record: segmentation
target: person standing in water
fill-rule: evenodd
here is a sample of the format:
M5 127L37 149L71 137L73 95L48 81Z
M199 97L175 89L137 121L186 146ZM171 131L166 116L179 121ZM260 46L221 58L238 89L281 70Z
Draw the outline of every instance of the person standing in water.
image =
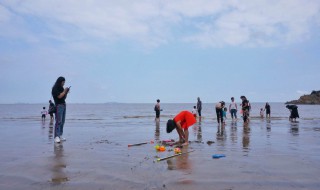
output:
M240 97L242 101L241 107L242 105L243 119L244 123L247 124L249 119L248 116L249 118L249 108L250 110L249 106L249 102L245 96L242 96Z
M46 112L45 108L44 106L41 112L42 123L43 122L44 122L47 114L47 110Z
M197 117L197 111L196 106L194 106L192 111L192 115L193 114L196 119Z
M271 108L268 102L267 102L265 106L266 114L266 118L268 119L269 118L270 120Z
M231 97L231 102L229 106L229 110L231 115L232 121L233 119L237 120L237 105L235 101L234 102L234 97Z
M201 118L202 104L202 100L201 102L200 97L198 97L197 100L197 107L196 108L198 112L199 118L200 120Z
M157 99L157 102L154 108L154 110L156 113L156 115L155 120L159 120L160 118L160 110L161 112L160 105L160 101L161 100Z
M217 121L219 125L221 124L219 123L224 124L223 119L224 119L223 116L223 111L225 104L225 102L223 101L218 102L215 106L217 119Z
M67 98L67 94L69 93L70 89L70 87L68 87L64 88L65 82L65 78L61 76L56 80L56 81L53 87L52 88L52 96L54 100L56 106L55 121L54 140L56 143L60 143L60 141L65 141L66 139L62 137L63 133L63 129L65 121L66 113L66 103L65 99Z

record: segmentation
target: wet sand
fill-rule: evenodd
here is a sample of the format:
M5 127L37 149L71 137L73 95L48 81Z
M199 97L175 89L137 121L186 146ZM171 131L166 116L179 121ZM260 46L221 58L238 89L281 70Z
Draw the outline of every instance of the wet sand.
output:
M53 143L53 131L47 119L46 123L33 120L11 120L1 121L0 189L31 189L35 190L42 189L78 189L95 189L99 190L104 189L191 189L244 190L250 189L315 190L320 188L320 120L305 119L293 124L283 119L266 120L254 119L245 128L240 120L234 124L229 120L224 128L218 127L215 121L206 119L189 129L191 142L189 146L182 149L183 152L193 150L194 152L159 162L154 161L159 157L164 157L172 155L174 151L168 151L170 147L164 152L156 152L154 148L155 144L147 144L128 148L128 144L173 139L178 139L175 131L169 135L165 133L165 118L158 123L148 119L143 120L133 117L117 121L107 122L72 120L66 120L65 135L68 141L57 144ZM226 158L212 159L212 154L225 154Z

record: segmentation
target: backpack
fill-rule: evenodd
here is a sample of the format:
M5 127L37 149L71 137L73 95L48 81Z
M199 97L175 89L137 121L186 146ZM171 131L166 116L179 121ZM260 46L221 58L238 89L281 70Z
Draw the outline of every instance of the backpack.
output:
M49 114L57 112L56 111L56 107L57 106L53 105L51 106L50 106L48 111L49 113Z

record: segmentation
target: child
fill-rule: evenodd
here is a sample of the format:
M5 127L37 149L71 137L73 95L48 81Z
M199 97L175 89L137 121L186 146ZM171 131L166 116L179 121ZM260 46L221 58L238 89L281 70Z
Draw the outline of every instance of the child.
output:
M193 115L196 119L197 117L197 111L196 106L194 106L192 112Z
M188 144L189 140L188 142L189 133L188 128L194 124L195 122L196 124L196 120L191 112L187 111L182 111L173 118L175 119L169 119L167 123L167 127L166 129L167 133L171 133L174 129L176 129L179 136L179 141L182 142L184 141L183 146Z
M42 117L42 121L45 121L46 116L47 112L45 109L45 107L43 107L43 110L41 112Z
M264 118L264 111L262 107L260 110L260 117L263 118Z
M222 117L223 115L223 122L225 125L225 122L227 118L227 109L228 108L224 107Z

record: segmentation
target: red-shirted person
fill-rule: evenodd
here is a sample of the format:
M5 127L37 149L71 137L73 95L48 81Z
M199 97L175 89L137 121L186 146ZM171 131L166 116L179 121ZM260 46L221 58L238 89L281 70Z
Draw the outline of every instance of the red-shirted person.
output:
M189 133L188 128L194 124L195 122L196 124L196 120L191 112L187 111L182 111L173 118L175 119L169 119L167 123L167 133L171 133L174 129L176 129L179 136L179 141L182 142L184 141L185 142L181 145L188 145L188 141Z

